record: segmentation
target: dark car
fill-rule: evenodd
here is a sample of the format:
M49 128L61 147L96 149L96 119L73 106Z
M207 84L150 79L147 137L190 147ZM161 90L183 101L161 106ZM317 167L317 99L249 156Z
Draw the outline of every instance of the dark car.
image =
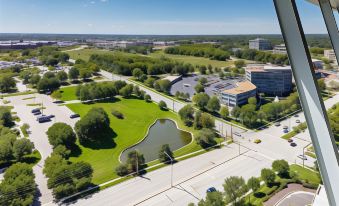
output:
M51 121L49 117L47 116L42 116L38 118L38 122L41 123L47 122Z
M211 187L207 189L207 193L214 192L218 191L214 188L216 187Z
M54 115L49 115L46 117L53 118L56 116Z
M293 139L288 139L289 144L290 143L293 142Z
M292 142L291 144L290 142L290 146L294 147L298 145L294 142Z
M71 119L80 117L80 115L78 114L74 114L70 115L70 117Z
M39 111L32 114L36 115L40 115L43 114Z
M36 108L32 110L31 113L35 113L40 112L40 109L38 108Z
M288 129L284 129L283 131L284 133L288 133L289 132Z
M52 103L59 104L63 103L65 102L61 100L57 100Z

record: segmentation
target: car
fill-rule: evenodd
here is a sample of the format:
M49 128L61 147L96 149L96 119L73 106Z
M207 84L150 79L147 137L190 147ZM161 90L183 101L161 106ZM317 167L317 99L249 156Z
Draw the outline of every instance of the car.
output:
M51 121L49 117L45 116L40 116L42 117L38 118L38 122L41 123L47 122Z
M262 142L260 139L256 139L255 138L254 143L258 144Z
M32 113L36 116L37 115L41 115L42 114L39 110L38 112Z
M31 113L35 113L40 112L40 109L38 108L36 108L32 110Z
M298 155L298 159L299 158L303 160L307 160L307 157L304 155Z
M65 102L61 100L57 100L52 103L59 104L63 103Z
M299 117L299 115L297 114L295 114L294 117Z
M283 126L283 129L288 129L288 126Z
M54 115L49 115L46 117L53 118L56 116Z
M283 129L283 133L288 133L289 132L288 129Z
M44 94L49 95L51 95L52 92L50 91L48 91Z
M288 139L289 144L290 143L293 142L293 139Z
M298 145L294 142L292 142L291 144L290 142L290 146L294 147Z
M276 122L274 125L278 127L279 126L281 125L280 122Z
M36 120L37 120L38 122L39 118L47 116L42 114L41 116L37 116Z
M300 120L298 119L297 118L296 123L300 123Z
M80 115L78 114L74 114L70 115L70 117L71 119L80 117Z
M241 134L237 133L239 132L234 132L233 134L239 137L241 137Z
M217 191L215 187L211 187L207 189L207 193L214 192L216 192Z

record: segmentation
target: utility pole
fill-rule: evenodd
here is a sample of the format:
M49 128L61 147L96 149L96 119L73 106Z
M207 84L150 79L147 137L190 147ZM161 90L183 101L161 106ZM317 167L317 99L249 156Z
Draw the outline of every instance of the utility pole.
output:
M173 102L172 101L173 112L175 112L174 107L174 100L172 100Z
M173 186L173 158L168 154L167 153L165 150L164 153L165 154L170 158L171 162L171 189Z
M136 164L136 173L138 176L139 172L137 171L139 171L138 166L138 154L136 148L135 150Z

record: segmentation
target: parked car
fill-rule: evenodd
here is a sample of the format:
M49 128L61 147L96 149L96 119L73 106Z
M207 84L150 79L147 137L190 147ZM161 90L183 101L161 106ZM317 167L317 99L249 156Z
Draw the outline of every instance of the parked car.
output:
M216 187L211 187L207 189L207 193L214 192L218 191L214 188Z
M51 121L49 117L47 116L40 116L42 117L38 118L38 122L41 123L42 123L46 122Z
M49 115L46 117L53 118L56 116L54 115Z
M300 123L300 120L298 119L297 118L296 123Z
M233 134L239 137L241 137L241 134L237 133L239 132L234 132Z
M63 103L65 102L61 100L57 100L52 103L59 104Z
M40 112L40 109L38 108L36 108L32 110L31 113L35 113Z
M78 114L74 114L70 115L70 117L71 119L80 117L80 115Z
M299 158L303 160L307 160L307 157L304 155L298 155L298 159Z
M256 139L255 138L254 143L258 144L262 142L260 139Z
M49 95L51 95L52 92L50 91L48 91L44 94Z
M288 129L283 129L283 133L288 133L289 132Z
M40 115L42 116L37 116L36 121L40 120L39 119L39 118L47 116L45 115Z
M288 139L289 144L290 143L293 142L293 139Z
M299 117L299 115L297 114L295 114L294 117Z
M280 122L276 122L274 125L278 127L279 126L281 125Z
M39 111L32 114L36 115L40 115L43 114Z
M288 126L283 126L283 129L288 129Z
M294 147L298 145L294 142L292 142L291 144L290 142L290 146Z

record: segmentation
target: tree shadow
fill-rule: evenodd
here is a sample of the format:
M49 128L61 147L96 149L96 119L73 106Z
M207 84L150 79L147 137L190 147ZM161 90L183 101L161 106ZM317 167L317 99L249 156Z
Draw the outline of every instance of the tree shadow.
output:
M252 195L254 195L254 197L258 198L262 198L266 196L266 194L262 192L256 192Z
M96 135L92 137L89 138L92 140L89 140L81 142L81 145L87 148L90 148L95 150L104 149L108 149L115 148L116 146L114 139L117 135L113 130L113 129L109 127L107 128L106 128L102 131Z
M74 144L69 148L71 152L70 155L72 157L78 157L82 154L82 150L81 149L77 144Z

